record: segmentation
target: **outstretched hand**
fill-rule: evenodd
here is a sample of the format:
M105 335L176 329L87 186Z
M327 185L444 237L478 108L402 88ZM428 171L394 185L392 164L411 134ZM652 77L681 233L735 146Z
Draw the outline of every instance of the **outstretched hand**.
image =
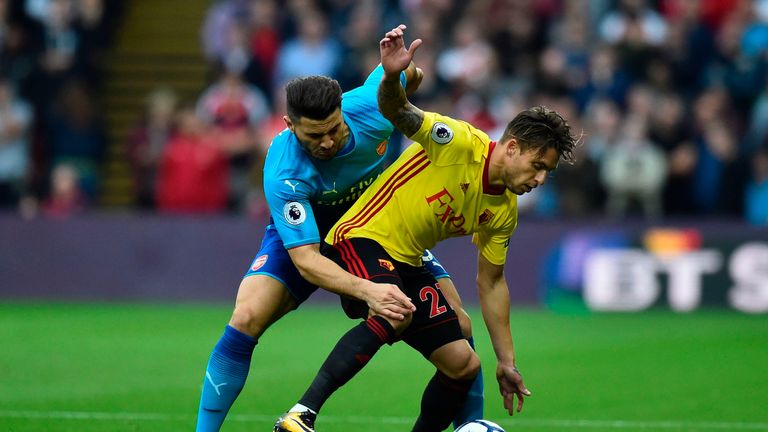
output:
M403 36L406 28L405 24L400 24L395 28L386 33L384 37L380 42L380 50L381 62L386 76L399 76L400 72L406 69L411 62L416 51L422 43L422 39L415 39L406 50Z
M366 281L368 285L364 287L365 300L370 310L379 315L392 319L400 321L404 320L406 315L412 313L416 309L411 301L396 285Z
M514 366L499 364L497 367L496 375L499 385L499 389L504 401L504 406L510 415L513 415L515 411L519 412L523 409L524 397L531 396L531 392L525 387L521 374ZM517 395L516 411L514 400Z

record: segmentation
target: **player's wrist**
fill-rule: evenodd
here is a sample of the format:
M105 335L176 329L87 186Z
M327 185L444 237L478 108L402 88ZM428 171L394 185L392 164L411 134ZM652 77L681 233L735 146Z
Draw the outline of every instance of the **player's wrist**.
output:
M391 83L392 82L400 82L400 75L402 71L397 71L389 72L385 71L382 80L385 82Z
M367 280L354 276L352 276L353 280L352 282L353 290L353 296L359 300L369 304L370 296L369 290L365 288Z

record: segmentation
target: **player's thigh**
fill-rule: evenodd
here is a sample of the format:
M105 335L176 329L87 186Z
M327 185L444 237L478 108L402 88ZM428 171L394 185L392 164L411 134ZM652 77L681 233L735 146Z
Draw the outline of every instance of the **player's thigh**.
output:
M325 256L353 275L378 283L387 283L395 285L403 290L403 282L395 266L394 261L378 243L372 240L361 238L353 238L334 245L323 244L320 251ZM365 319L374 315L366 303L360 300L346 297L342 297L341 302L343 309L348 317L355 319ZM386 317L381 317L389 322L398 334L405 330L411 321L410 315L406 315L406 319L399 321L390 319Z
M255 338L261 336L268 327L290 311L296 308L298 304L286 287L282 282L270 276L258 274L245 277L239 286L234 310L230 322L231 326Z
M448 302L457 314L464 337L472 337L471 319L462 306L462 302L455 285L448 272L435 255L429 250L425 250L422 256L422 261L424 266L438 282L438 286Z
M245 333L258 338L269 326L289 311L294 309L309 297L317 288L302 278L292 261L275 229L268 228L265 232L260 249L247 269L239 287L235 308L230 325Z
M398 262L398 269L403 280L405 294L409 296L416 306L410 326L403 333L402 338L406 343L421 353L425 358L429 359L434 351L443 346L459 340L467 342L461 330L456 312L450 306L439 285L433 276L424 267L414 267Z
M438 348L430 355L429 360L443 373L453 379L473 379L477 374L480 367L480 361L477 355L471 348L466 340L462 339L449 343Z

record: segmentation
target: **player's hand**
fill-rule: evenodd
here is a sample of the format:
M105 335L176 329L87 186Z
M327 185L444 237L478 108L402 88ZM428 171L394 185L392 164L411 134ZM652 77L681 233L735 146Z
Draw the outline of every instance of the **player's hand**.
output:
M531 392L525 387L521 374L514 366L500 363L497 367L496 375L499 385L499 389L504 401L504 406L510 415L513 415L515 411L519 412L523 409L524 397L531 396ZM515 395L517 398L516 411L515 408Z
M363 299L373 313L391 319L400 321L404 320L406 315L412 313L416 309L411 300L394 284L376 283L366 280L366 285L363 291L365 298Z
M424 74L422 69L416 66L414 76L410 79L409 79L406 85L405 91L407 96L411 96L417 90L421 83L423 79Z
M384 37L380 42L380 48L381 62L386 76L390 77L399 76L400 72L406 69L412 60L415 52L422 43L422 39L415 39L406 50L403 35L404 31L407 27L402 23L395 28L386 33Z

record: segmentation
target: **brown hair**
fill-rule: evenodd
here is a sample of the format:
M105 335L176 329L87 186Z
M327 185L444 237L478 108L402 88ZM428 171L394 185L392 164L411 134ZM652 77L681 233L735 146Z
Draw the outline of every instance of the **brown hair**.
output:
M302 116L314 120L322 120L326 118L341 106L342 92L340 85L336 80L323 76L311 76L293 79L287 83L286 88L287 113L292 122L298 122Z
M572 135L568 122L557 112L543 106L536 106L520 112L507 126L500 141L505 142L511 138L515 138L519 144L522 151L534 150L541 154L550 148L554 148L563 160L569 163L573 163L574 159L573 151L578 139Z

